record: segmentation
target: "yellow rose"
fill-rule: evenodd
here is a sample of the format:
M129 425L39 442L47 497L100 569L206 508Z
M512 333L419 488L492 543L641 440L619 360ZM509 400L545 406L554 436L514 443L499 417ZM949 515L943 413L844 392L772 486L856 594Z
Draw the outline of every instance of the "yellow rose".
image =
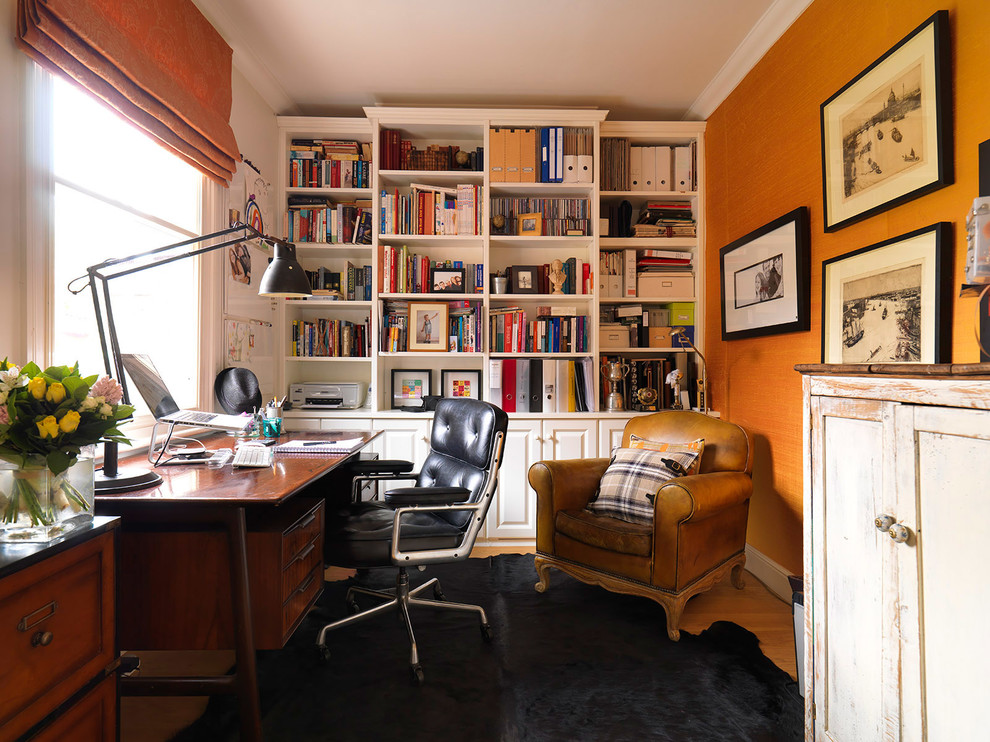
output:
M40 400L45 397L47 385L43 377L35 377L28 382L28 390L35 399Z
M45 438L49 437L54 438L59 434L59 426L54 416L46 416L44 419L36 423L41 437Z
M61 431L67 433L72 433L78 428L81 418L79 413L73 410L68 410L63 416L59 422L58 426Z
M48 388L45 396L46 400L55 404L59 404L64 400L66 392L65 387L59 382L53 382Z

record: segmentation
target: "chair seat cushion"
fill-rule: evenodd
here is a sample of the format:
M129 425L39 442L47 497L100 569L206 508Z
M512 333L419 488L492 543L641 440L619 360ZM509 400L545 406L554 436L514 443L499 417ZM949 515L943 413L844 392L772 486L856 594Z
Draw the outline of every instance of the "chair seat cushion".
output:
M327 514L325 551L328 564L344 567L367 567L392 565L391 543L395 509L381 502L372 501L346 504L330 509ZM425 512L404 514L401 528L400 549L404 551L424 550L455 547L461 542L462 530L434 513Z
M668 450L661 452L646 449L616 448L600 483L598 491L588 505L590 512L634 523L650 525L653 521L655 495L662 485L692 467L698 456L698 451L682 451Z
M648 557L652 554L652 546L653 530L651 526L631 523L614 518L595 514L585 509L579 510L562 510L557 513L555 527L557 531L575 540L595 547L626 554Z

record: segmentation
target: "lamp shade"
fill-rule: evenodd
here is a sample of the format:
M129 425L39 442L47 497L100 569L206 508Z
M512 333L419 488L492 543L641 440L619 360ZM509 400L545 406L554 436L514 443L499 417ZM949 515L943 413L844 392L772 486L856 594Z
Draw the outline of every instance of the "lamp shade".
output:
M274 241L274 258L269 264L261 279L258 293L262 296L285 297L289 298L311 296L312 292L310 285L304 270L297 260L295 247L292 243Z

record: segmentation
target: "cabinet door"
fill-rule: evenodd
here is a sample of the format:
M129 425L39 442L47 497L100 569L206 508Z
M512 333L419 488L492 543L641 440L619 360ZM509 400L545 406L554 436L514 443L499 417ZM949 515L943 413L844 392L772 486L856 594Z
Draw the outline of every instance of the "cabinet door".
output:
M382 458L412 461L417 472L420 468L429 452L429 420L425 418L407 419L383 418L374 420L373 429L383 431L383 435L378 437L372 449L379 452Z
M909 529L908 541L894 545L900 559L902 691L903 714L900 738L907 740L973 740L987 737L986 726L981 710L986 700L986 609L990 583L985 566L990 562L990 551L984 525L990 521L990 500L987 496L987 484L990 480L990 413L980 410L905 405L897 410L898 452L898 486L897 521Z
M499 481L494 501L490 507L486 521L486 531L488 538L536 539L536 505L535 494L527 480L529 468L542 458L541 423L537 420L509 418L508 427L502 463L498 477Z
M563 419L543 421L543 439L542 458L554 460L591 458L598 456L597 443L597 425L595 420L579 419Z
M892 458L884 453L893 449L892 409L897 405L869 400L811 397L811 439L812 479L811 491L812 617L815 640L813 658L813 699L816 706L815 739L842 742L887 739L887 730L897 728L898 707L889 705L891 691L896 692L898 680L889 659L896 656L896 576L894 572L894 544L886 532L879 531L874 522L880 514L894 512Z
M369 418L322 418L320 422L320 429L330 431L360 431L379 430L374 421ZM385 458L384 447L384 435L377 438L362 450L366 452L373 452L378 454L380 458Z
M601 419L598 424L598 456L607 458L611 456L612 449L621 445L624 429L627 422L628 418Z

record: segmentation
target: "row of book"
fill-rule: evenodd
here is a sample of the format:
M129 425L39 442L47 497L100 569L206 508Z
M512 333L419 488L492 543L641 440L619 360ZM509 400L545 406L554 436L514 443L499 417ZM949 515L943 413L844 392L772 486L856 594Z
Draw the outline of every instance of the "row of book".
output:
M370 301L372 292L372 269L371 265L355 266L348 261L343 271L334 271L323 266L315 270L304 270L314 295L312 300L323 300L324 298L343 299L350 301Z
M521 233L519 216L525 214L540 214L540 234L544 236L591 235L591 205L589 200L578 198L535 198L497 197L490 200L491 217L504 216L505 223L503 233L513 235Z
M361 188L371 188L371 165L370 161L333 159L329 160L318 160L292 157L289 161L289 169L288 186L292 188L302 187Z
M627 138L603 137L600 141L601 169L600 176L600 191L692 192L697 190L697 148L695 140L686 145L674 146L633 146Z
M639 294L639 280L645 275L671 272L689 276L692 267L693 255L692 251L665 250L650 248L642 249L626 248L621 250L602 251L599 255L599 296L609 298L627 297L634 298Z
M477 235L482 233L481 212L479 206L480 186L469 184L459 184L455 188L418 184L411 184L409 193L401 192L397 189L381 191L379 233L390 235Z
M462 261L440 260L431 260L429 256L412 253L406 244L400 247L386 245L382 247L383 293L482 293L484 288L484 264L465 263ZM445 283L440 282L441 274Z
M446 319L442 322L446 331L446 343L436 350L443 352L478 353L482 347L481 334L483 325L481 317L482 308L480 303L461 300L447 303ZM381 351L386 352L404 352L410 349L410 332L415 333L417 329L411 326L409 302L397 300L388 300L383 303L381 326Z
M555 127L513 128L499 127L489 130L490 153L489 166L489 182L541 182L548 183L571 182L593 182L593 129L585 127Z
M691 381L694 377L693 364L688 353L675 353L652 358L612 355L601 355L602 365L618 362L628 367L628 372L622 380L613 383L602 373L600 389L602 409L606 409L606 400L613 391L621 393L625 410L644 412L672 408L675 402L673 385L666 383L667 375L676 368L682 372L678 391L687 393L687 398L679 400L686 409L692 407L696 400L696 391Z
M432 144L423 149L414 147L411 140L403 139L400 130L382 128L380 132L380 151L381 157L380 170L407 170L440 171L460 170L481 171L484 164L484 148L479 146L472 150L461 150L460 145L446 145Z
M553 294L551 275L553 268L551 263L545 263L541 265L509 265L504 272L508 286L508 294ZM594 277L590 264L578 258L571 257L561 261L561 270L563 274L562 292L567 295L586 294L593 293Z
M362 201L360 206L356 202L320 205L315 204L305 205L289 203L284 222L284 233L290 242L308 242L342 244L371 244L373 236L372 212L370 202Z
M370 357L370 333L369 319L362 323L354 323L346 320L329 318L321 318L314 321L292 320L290 354L294 357Z
M526 311L520 307L510 306L489 309L489 351L500 353L552 353L587 352L590 346L588 335L589 323L587 317L574 314L567 316L553 313L555 309L560 312L560 308L538 307L536 319L528 320Z
M490 359L489 364L489 401L510 413L529 412L594 412L594 378L591 358L575 359Z

